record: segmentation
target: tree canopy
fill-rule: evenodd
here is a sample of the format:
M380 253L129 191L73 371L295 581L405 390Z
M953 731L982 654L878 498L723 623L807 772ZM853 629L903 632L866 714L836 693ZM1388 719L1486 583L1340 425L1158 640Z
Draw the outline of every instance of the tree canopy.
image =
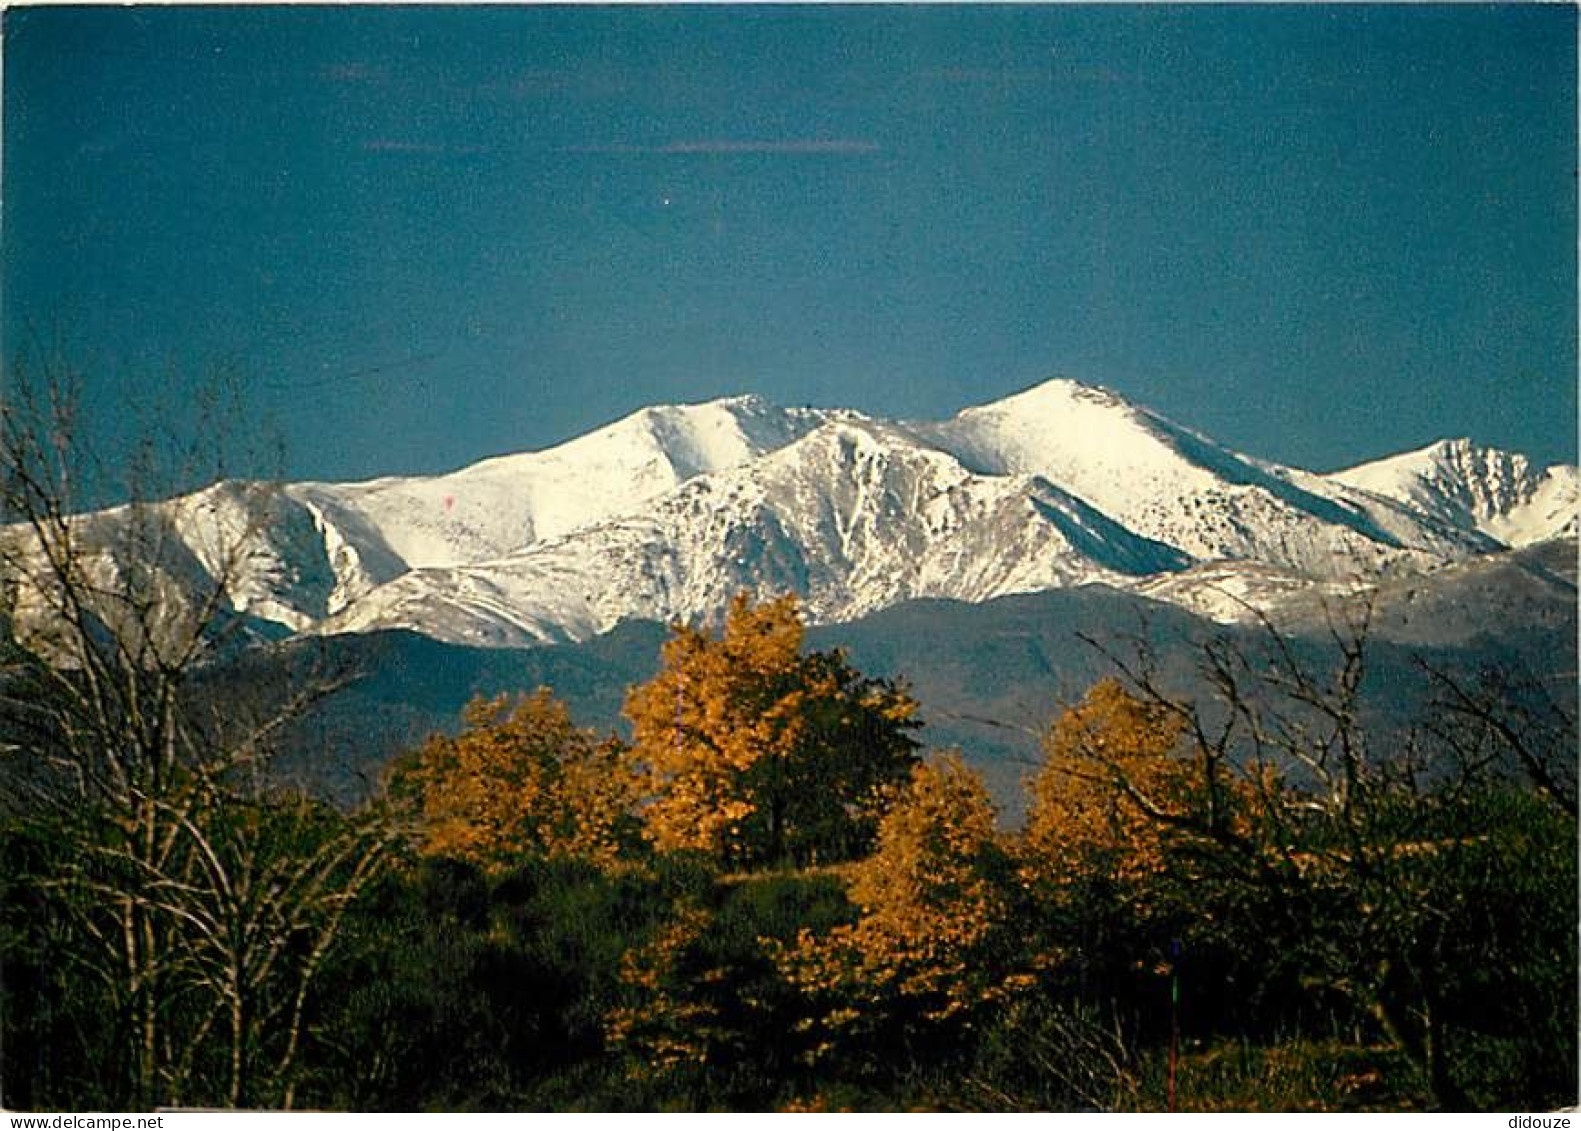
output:
M567 708L544 687L527 696L474 699L463 712L464 729L455 737L437 733L395 768L391 778L395 794L420 817L420 842L425 853L459 858L489 870L508 866L528 853L579 856L605 863L615 857L629 819L631 792L620 743L575 726Z
M871 842L888 785L903 780L915 761L916 703L900 685L860 674L840 652L803 652L804 632L796 599L788 596L756 606L745 593L733 601L720 636L677 624L663 650L660 674L630 692L624 709L634 728L634 751L647 796L642 812L647 837L659 848L703 850L729 866L845 859L861 854Z

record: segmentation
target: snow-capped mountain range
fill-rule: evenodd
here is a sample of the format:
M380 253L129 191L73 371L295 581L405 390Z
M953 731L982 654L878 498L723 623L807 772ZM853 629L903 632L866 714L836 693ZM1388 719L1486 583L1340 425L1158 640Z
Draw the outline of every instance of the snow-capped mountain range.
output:
M490 459L446 475L341 483L299 482L271 490L231 481L158 505L190 573L216 570L220 548L244 539L247 550L229 590L234 609L296 633L344 633L403 627L451 643L504 646L586 639L630 618L704 620L717 616L737 590L800 593L814 622L845 621L916 597L971 601L1101 581L1229 621L1313 588L1337 592L1577 533L1578 477L1575 466L1532 467L1524 457L1453 440L1339 472L1320 475L1245 456L1107 390L1057 379L936 423L878 419L854 411L779 408L753 396L647 409L551 449ZM113 528L117 511L87 521Z

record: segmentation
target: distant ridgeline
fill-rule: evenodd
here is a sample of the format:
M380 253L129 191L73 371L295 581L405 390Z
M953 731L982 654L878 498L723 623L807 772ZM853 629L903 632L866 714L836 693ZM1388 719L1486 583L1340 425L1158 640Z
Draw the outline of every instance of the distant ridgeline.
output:
M981 603L1002 596L1100 584L1235 624L1268 615L1308 620L1313 609L1388 579L1404 601L1412 580L1576 533L1578 498L1576 467L1533 468L1524 457L1453 440L1340 472L1320 475L1245 456L1105 390L1057 379L939 423L880 420L850 410L784 409L751 396L647 409L552 449L491 459L443 476L346 483L290 483L276 489L228 481L159 506L170 528L172 591L199 589L216 571L220 548L245 538L247 552L227 584L230 605L265 637L403 629L460 646L511 647L587 640L631 619L717 623L734 593L797 593L812 624L841 624L917 598ZM88 521L107 547L124 512L102 512Z

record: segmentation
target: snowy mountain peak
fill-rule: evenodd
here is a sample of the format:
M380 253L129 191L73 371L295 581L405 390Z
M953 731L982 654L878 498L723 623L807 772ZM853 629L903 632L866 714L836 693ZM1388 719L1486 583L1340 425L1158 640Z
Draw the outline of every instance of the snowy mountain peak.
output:
M1333 473L1326 479L1406 503L1421 512L1461 529L1478 531L1515 548L1575 531L1578 500L1576 468L1561 464L1539 471L1524 455L1479 445L1465 437L1440 440L1425 447Z
M988 433L1034 435L1071 444L1089 436L1088 430L1097 427L1103 439L1112 440L1136 431L1147 432L1146 422L1151 414L1110 389L1065 378L1054 378L998 400L964 409L940 427L965 435Z
M1134 404L1121 395L1107 387L1064 377L1053 377L993 402L964 409L958 416L967 416L996 411L1020 413L1067 411L1071 405L1078 403L1125 410L1137 408Z
M605 430L610 437L638 433L642 447L668 462L678 483L699 474L727 469L783 447L824 422L830 415L814 409L782 409L753 394L688 405L671 405L646 408Z
M1059 378L1002 400L965 410L951 420L919 429L979 474L1035 474L1082 499L1143 537L1163 542L1197 558L1246 557L1276 513L1290 519L1292 510L1336 526L1356 525L1356 517L1304 492L1263 465L1100 387Z
M992 403L969 407L930 431L971 465L986 473L1047 473L1060 480L1072 477L1096 485L1100 479L1114 480L1120 467L1134 472L1177 470L1178 460L1150 427L1142 411L1108 390L1066 379L1053 379Z
M1476 450L1478 446L1468 437L1457 437L1453 438L1443 438L1428 446L1426 450L1435 452L1449 458L1461 458Z
M1426 480L1435 480L1447 489L1473 492L1479 489L1474 480L1483 480L1482 488L1503 482L1515 483L1527 477L1530 465L1524 456L1478 445L1467 437L1441 439L1421 448L1335 472L1334 476L1356 484L1396 487Z
M1418 571L1576 530L1578 472L1573 466L1537 471L1521 456L1454 439L1329 476L1252 459L1102 387L1057 378L931 423L882 419L846 409L781 408L755 395L646 407L552 448L492 458L440 476L287 485L266 500L224 485L167 505L182 555L181 577L221 573L221 550L245 538L244 568L229 589L233 608L295 631L340 632L402 627L453 641L504 645L587 637L629 617L710 619L740 590L801 593L812 619L838 621L921 596L967 600L1095 582L1134 588L1186 605L1238 577L1248 592L1280 599L1302 585L1346 585L1357 576ZM87 521L107 528L122 520L105 511Z
M389 478L349 484L305 484L292 490L333 528L355 528L365 533L353 543L364 544L370 531L384 556L397 558L402 569L448 566L503 557L540 542L639 507L696 476L744 464L784 446L817 427L829 415L815 410L782 410L752 395L692 404L645 407L589 433L547 449L491 458L438 477Z

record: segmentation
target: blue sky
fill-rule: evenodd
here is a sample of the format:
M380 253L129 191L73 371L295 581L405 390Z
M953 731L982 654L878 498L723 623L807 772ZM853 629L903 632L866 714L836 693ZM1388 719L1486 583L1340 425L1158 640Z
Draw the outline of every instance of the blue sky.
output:
M448 469L491 454L551 445L645 404L755 391L775 400L934 418L1059 374L1106 385L1247 452L1323 470L1456 435L1569 461L1576 449L1576 14L1570 6L1099 6L11 9L5 12L1 330L7 355L57 331L91 373L94 429L107 451L126 433L120 401L175 397L209 364L239 365L253 413L285 439L288 475L335 478Z

